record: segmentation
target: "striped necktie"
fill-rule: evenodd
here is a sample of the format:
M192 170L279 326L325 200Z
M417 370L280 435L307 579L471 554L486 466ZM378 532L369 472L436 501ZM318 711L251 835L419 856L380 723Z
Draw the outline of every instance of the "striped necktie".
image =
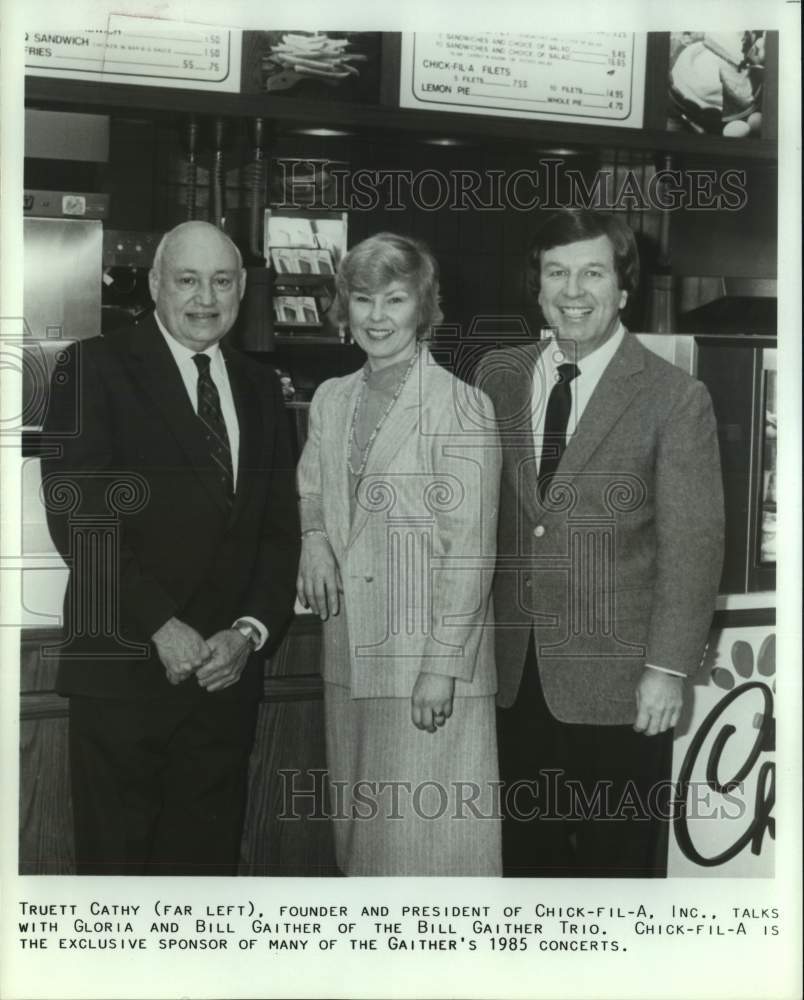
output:
M230 443L221 409L219 393L211 377L210 368L211 359L207 354L199 353L192 357L198 371L197 394L198 407L197 414L204 426L206 440L213 461L219 472L220 482L228 502L232 503L234 490L233 470Z

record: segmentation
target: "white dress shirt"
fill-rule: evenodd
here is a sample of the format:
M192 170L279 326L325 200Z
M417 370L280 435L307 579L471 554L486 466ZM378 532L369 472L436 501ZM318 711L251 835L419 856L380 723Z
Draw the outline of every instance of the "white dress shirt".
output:
M210 375L219 395L221 410L229 442L232 462L233 482L237 485L239 449L239 427L233 395L223 354L217 342L203 352L210 357ZM198 413L198 382L199 372L193 360L196 352L183 345L170 334L155 311L154 317L176 364L195 413ZM268 630L262 622L249 616L243 616L234 623L247 623L253 625L259 633L259 641L254 649L260 650L268 639Z
M625 330L621 322L614 333L608 340L577 363L579 374L570 383L571 405L567 428L567 445L576 430L587 405L605 370L611 362L625 335ZM559 365L566 362L574 362L574 356L570 351L565 352L559 342L552 343L548 342L540 354L534 369L531 408L534 450L538 469L540 467L547 405L550 393L557 380ZM684 677L682 673L652 664L645 665L666 673Z
M603 373L619 347L625 335L624 327L620 323L614 334L603 344L578 363L579 373L570 383L571 406L567 427L567 442L568 444ZM560 342L548 343L542 351L535 367L532 397L532 421L534 448L538 468L541 464L541 459L547 404L551 391L557 380L558 367L561 363L574 361L574 355L568 350L563 350Z

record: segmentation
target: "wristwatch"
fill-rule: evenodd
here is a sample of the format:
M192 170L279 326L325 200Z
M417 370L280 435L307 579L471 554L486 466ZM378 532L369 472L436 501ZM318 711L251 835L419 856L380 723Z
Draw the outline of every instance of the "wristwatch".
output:
M251 623L243 621L237 621L232 627L247 639L252 644L252 650L256 650L260 642L260 636L258 630Z

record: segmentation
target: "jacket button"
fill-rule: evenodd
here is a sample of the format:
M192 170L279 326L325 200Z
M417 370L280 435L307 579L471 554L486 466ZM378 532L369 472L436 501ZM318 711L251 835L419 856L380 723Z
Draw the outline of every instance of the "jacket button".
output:
M537 538L542 538L545 534L546 529L543 525L539 525L533 529L533 535Z
M365 576L365 582L369 583L373 582L374 578L375 577L368 575L370 576Z
M530 577L526 577L524 581L524 584L525 588L531 588L532 582Z

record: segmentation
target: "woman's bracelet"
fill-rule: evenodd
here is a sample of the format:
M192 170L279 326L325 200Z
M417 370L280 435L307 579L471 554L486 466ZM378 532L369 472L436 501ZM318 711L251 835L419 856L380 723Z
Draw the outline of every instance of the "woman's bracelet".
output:
M302 531L301 536L303 540L306 536L316 535L321 535L328 542L330 541L327 533L324 529L313 528Z

